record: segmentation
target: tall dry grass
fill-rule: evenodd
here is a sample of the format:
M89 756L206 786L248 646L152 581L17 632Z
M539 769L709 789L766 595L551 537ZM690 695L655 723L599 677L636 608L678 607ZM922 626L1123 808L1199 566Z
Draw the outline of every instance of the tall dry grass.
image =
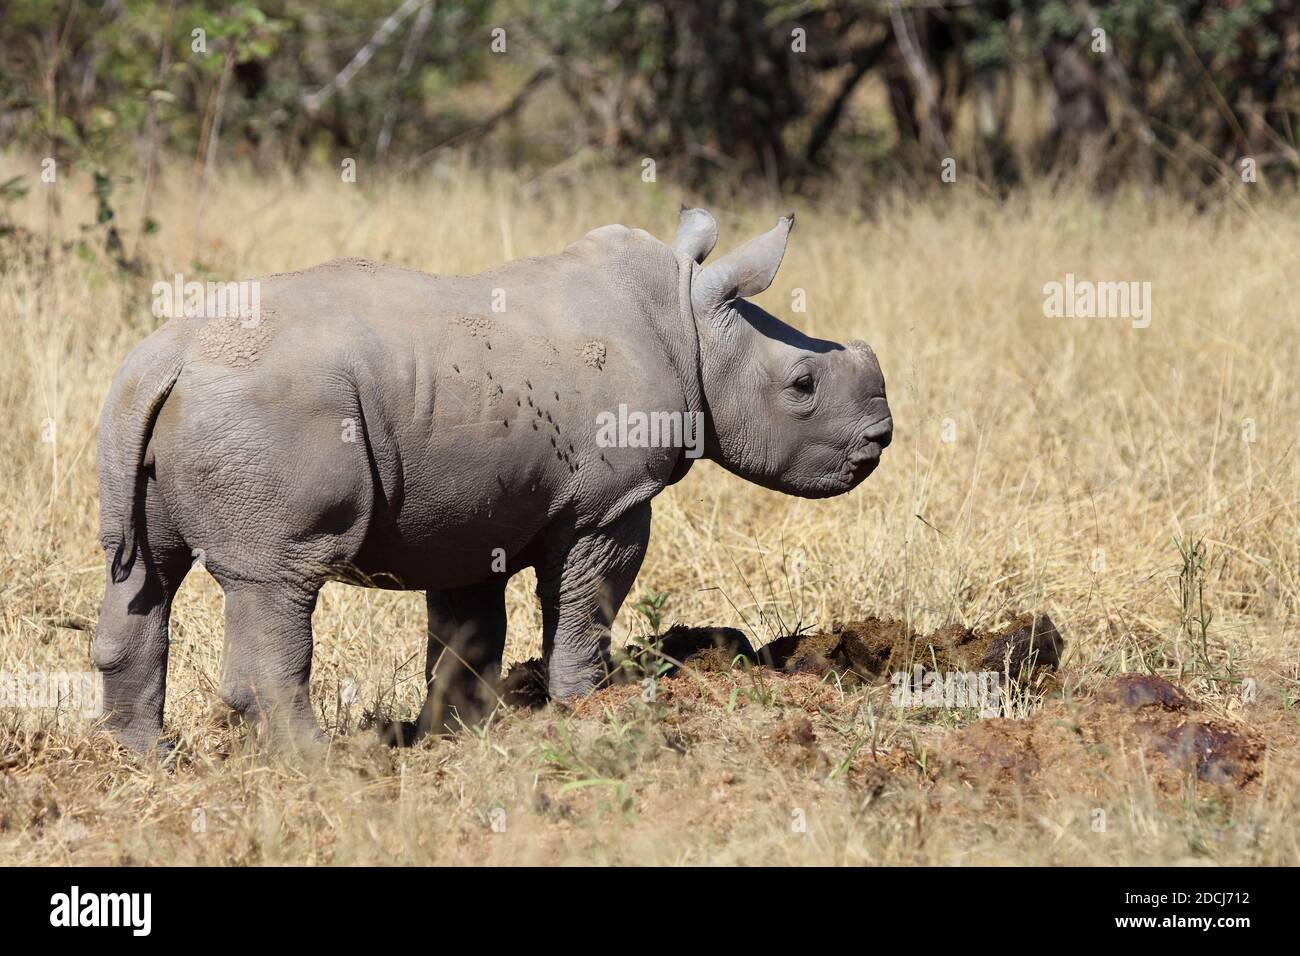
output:
M631 598L667 593L666 620L741 626L761 643L790 628L876 615L905 618L923 631L950 621L991 628L1026 610L1048 611L1069 641L1067 668L1079 677L1158 668L1231 716L1238 689L1214 676L1257 673L1288 707L1297 695L1300 471L1297 463L1300 200L1279 195L1198 214L1167 200L1034 187L1000 204L961 182L920 201L880 196L870 217L833 205L792 204L799 218L785 265L760 303L815 336L870 341L886 373L897 434L878 472L851 496L802 501L749 486L706 462L657 500L651 548ZM1073 862L1296 861L1296 778L1277 766L1253 799L1207 809L1201 794L1169 802L1136 777L1104 783L1118 821L1104 838L1088 830L1098 791L1063 786L1057 798L1005 803L959 788L941 800L920 786L875 803L827 774L769 761L767 741L781 706L679 713L690 746L679 755L637 718L556 713L504 716L484 734L390 753L357 727L367 709L408 716L418 707L423 648L423 597L327 586L316 613L315 701L340 742L326 767L306 768L250 751L216 719L222 596L210 578L194 574L174 607L167 726L182 739L180 765L171 772L129 760L87 736L77 718L40 712L0 713L0 860L12 862ZM148 284L176 273L232 279L303 267L339 254L381 258L436 272L473 272L513 257L553 252L597 225L618 221L670 237L682 195L668 184L643 184L638 169L599 171L572 183L527 183L456 157L407 182L346 184L333 170L220 175L196 228L196 200L179 175L163 183L145 277L123 282L102 259L57 245L50 263L7 250L0 281L0 671L85 670L102 587L94 464L95 422L112 373L130 347L153 328ZM1042 286L1070 272L1083 279L1151 281L1153 321L1044 318ZM1189 634L1179 602L1179 542L1204 539L1206 597L1214 612L1205 649ZM510 661L538 653L540 618L525 574L510 584ZM884 712L871 733L921 760L951 727ZM786 205L739 200L716 213L722 251L769 227ZM93 213L87 182L66 181L56 238L72 242ZM39 237L46 224L40 185L13 213ZM626 607L615 635L646 632L645 620ZM36 164L6 157L0 180ZM791 831L792 807L805 811L808 832ZM805 291L807 313L790 311L796 288Z

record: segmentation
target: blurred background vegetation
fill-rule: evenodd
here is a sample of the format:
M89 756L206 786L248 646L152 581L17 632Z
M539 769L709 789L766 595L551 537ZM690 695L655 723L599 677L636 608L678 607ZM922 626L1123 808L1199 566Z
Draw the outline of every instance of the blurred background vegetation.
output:
M1260 180L1291 181L1300 167L1297 142L1300 0L665 0L266 0L0 0L0 144L92 172L105 218L115 184L149 191L159 163L183 158L201 181L217 163L236 157L257 167L350 159L367 171L407 171L447 148L480 150L485 161L536 171L538 177L572 177L595 164L655 162L656 173L706 195L714 183L835 198L849 182L866 192L884 182L938 183L944 159L991 191L1005 192L1032 175L1084 177L1101 192L1127 182L1175 189L1205 204L1240 180L1248 158ZM24 178L0 184L0 200L29 188Z

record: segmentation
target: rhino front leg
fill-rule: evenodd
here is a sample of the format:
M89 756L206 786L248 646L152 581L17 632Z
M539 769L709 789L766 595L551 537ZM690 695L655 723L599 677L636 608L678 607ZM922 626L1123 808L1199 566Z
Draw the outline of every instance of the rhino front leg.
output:
M422 736L430 731L455 730L462 724L473 725L489 714L497 702L507 623L505 603L506 577L502 577L484 583L456 589L427 592L428 626L428 647L425 673L428 695L416 727L417 736Z
M225 593L225 647L221 694L228 705L253 720L259 729L269 732L278 742L302 745L324 743L326 739L313 715L308 691L313 649L311 618L319 587L275 582L222 582Z
M652 508L648 502L630 511L610 526L576 537L566 552L538 568L538 592L543 614L543 650L547 661L550 696L554 699L587 694L607 678L609 662L610 628L639 571L649 540Z

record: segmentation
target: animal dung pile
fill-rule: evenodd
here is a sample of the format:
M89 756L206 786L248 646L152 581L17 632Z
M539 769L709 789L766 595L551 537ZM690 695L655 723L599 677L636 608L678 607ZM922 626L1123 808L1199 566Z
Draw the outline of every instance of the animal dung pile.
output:
M1021 617L1005 628L985 633L953 625L926 635L913 634L905 622L872 617L859 622L833 624L829 631L796 633L779 638L756 649L741 630L725 627L673 625L651 646L633 644L615 656L615 662L631 665L617 670L610 683L624 682L629 672L640 674L662 663L666 677L684 669L697 673L724 673L744 663L790 675L834 676L844 687L870 686L888 682L894 674L911 674L915 667L941 672L991 672L1009 677L1012 682L1027 680L1033 668L1056 670L1066 643L1046 614ZM510 705L536 707L546 703L545 667L540 659L515 664L503 682L502 697Z
M1027 679L1032 667L1055 669L1060 662L1065 642L1047 614L1019 618L1008 627L992 632L981 632L954 625L923 635L913 633L904 621L873 618L851 623L834 623L829 631L791 634L777 639L755 650L742 632L731 628L673 626L659 640L658 653L676 670L680 664L701 672L727 671L740 659L788 674L836 675L846 686L878 684L899 673L910 673L917 665L928 671L990 671L1017 680ZM657 651L630 647L628 656L641 663Z

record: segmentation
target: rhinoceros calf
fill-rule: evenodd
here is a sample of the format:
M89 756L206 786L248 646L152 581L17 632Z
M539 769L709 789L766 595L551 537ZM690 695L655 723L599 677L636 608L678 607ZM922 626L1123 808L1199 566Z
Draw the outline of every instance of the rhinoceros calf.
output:
M649 538L652 499L692 465L690 422L703 421L700 452L741 478L794 495L819 498L848 492L872 472L893 431L882 372L870 347L811 339L746 300L770 286L784 253L793 218L704 267L718 230L706 210L688 209L670 246L644 231L613 225L597 229L556 255L516 261L475 277L439 276L362 260L341 260L260 281L261 315L172 319L134 349L116 376L101 417L98 444L101 527L109 574L92 656L103 674L107 722L126 746L148 750L162 731L171 600L197 554L225 592L225 642L221 695L232 707L292 737L321 737L309 700L313 608L325 580L427 592L429 697L420 719L424 730L478 719L495 698L506 632L505 589L509 577L526 566L536 571L551 696L589 692L605 677L611 623L638 573ZM639 414L667 422L670 412L686 427L655 443L626 422Z

